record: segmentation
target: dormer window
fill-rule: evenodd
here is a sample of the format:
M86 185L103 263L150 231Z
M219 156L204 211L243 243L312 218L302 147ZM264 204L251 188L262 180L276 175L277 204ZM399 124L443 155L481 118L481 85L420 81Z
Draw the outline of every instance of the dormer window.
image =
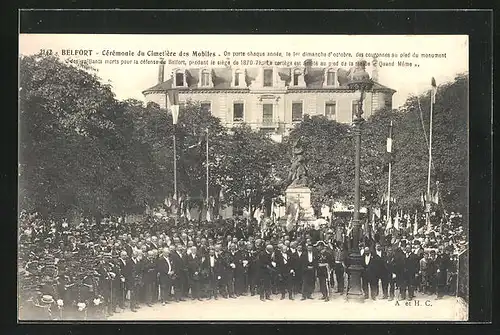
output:
M184 87L186 82L185 78L185 74L183 71L179 70L175 72L175 86L178 87Z
M240 87L240 86L242 82L242 72L239 70L238 69L235 73L234 80L234 86L236 87Z
M301 72L299 69L295 69L297 70L294 70L293 77L293 86L298 86L299 84L299 79L302 73Z
M326 85L329 86L335 86L336 74L336 73L333 69L329 69L326 74Z
M263 86L266 87L272 87L273 85L273 69L264 69L263 75L264 79Z
M208 70L203 70L201 76L201 86L205 87L210 86L210 74Z

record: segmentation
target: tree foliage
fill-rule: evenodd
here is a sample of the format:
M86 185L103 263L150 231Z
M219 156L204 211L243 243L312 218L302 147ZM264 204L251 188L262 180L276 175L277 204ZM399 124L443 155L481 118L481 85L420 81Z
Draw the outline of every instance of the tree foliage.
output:
M197 101L189 101L180 113L178 123L174 128L171 115L152 102L145 107L140 100L117 101L110 85L104 83L91 71L61 62L55 58L36 55L20 58L19 122L20 126L19 185L20 207L28 211L36 211L46 215L68 216L74 211L90 215L121 215L141 212L148 206L155 206L174 192L173 166L173 136L175 132L177 147L178 194L191 197L194 205L202 207L206 196L206 137L208 128L209 195L217 199L220 192L224 195L223 204L243 207L248 204L247 190L251 190L252 208L258 206L263 198L269 206L270 200L284 194L288 170L292 158L291 145L299 136L303 136L314 207L337 200L352 204L354 184L354 140L350 125L340 124L320 116L306 117L282 143L273 142L265 133L257 132L244 125L228 131L216 117L203 110ZM387 186L387 160L385 149L388 125L392 119L394 126L393 146L395 153L392 175L392 192L401 207L411 207L419 204L420 193L425 191L427 178L429 113L429 94L409 98L400 110L380 110L363 124L361 156L361 185L362 205L376 205ZM468 77L460 74L455 80L439 87L434 111L432 180L440 182L441 200L447 208L462 209L466 206L467 166L467 105Z
M387 190L388 175L387 170L389 158L386 152L386 142L389 124L393 121L393 146L391 194L397 201L397 207L408 209L420 206L420 194L426 191L428 170L428 147L430 112L430 93L417 96L411 96L399 110L379 110L362 124L361 167L360 183L362 206L377 206L382 196ZM460 73L453 82L442 84L438 89L433 115L433 134L432 153L433 161L431 175L432 193L436 192L436 181L439 181L440 202L450 210L464 210L467 200L467 145L468 77ZM332 200L338 200L352 204L354 193L354 165L355 145L351 130L349 125L342 125L321 116L306 117L290 134L290 142L303 135L309 162L310 186L313 191L313 205L317 207Z

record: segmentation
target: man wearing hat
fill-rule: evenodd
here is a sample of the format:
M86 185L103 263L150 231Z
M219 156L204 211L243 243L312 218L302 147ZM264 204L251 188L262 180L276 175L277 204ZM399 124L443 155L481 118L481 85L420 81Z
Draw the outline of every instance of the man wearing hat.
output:
M437 269L436 273L437 285L437 299L441 299L444 295L448 277L448 273L450 266L450 258L447 251L443 246L440 246L438 250L438 255L436 261Z
M427 293L432 295L436 293L436 287L437 281L436 283L437 271L437 256L436 252L433 248L429 253L429 256L426 263L425 276L427 280L426 285Z
M402 286L400 286L400 292L402 299L408 298L406 300L410 300L414 297L415 281L416 275L418 274L419 268L419 260L417 255L412 252L410 245L406 245L404 250L405 254L404 261L404 266L402 282ZM406 295L406 290L408 291L408 295Z

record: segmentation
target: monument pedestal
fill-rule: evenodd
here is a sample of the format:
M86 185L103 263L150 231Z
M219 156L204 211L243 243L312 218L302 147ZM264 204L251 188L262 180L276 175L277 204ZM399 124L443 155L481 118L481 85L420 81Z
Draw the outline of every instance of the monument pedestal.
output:
M286 200L287 206L291 204L298 204L300 209L303 214L302 221L315 221L316 219L314 216L314 210L311 205L311 191L308 187L302 186L289 186L285 192L286 196Z

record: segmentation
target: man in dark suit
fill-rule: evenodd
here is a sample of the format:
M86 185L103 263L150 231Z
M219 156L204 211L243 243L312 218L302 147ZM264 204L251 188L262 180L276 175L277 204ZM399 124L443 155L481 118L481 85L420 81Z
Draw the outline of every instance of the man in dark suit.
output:
M218 289L219 293L224 297L222 298L228 298L228 270L229 266L227 254L223 249L221 244L217 244L215 247L215 255L217 262L216 270L217 276L217 281Z
M437 290L437 299L441 299L444 295L448 277L448 272L451 266L450 256L449 258L448 251L441 245L438 250L438 255L436 259L436 268Z
M118 300L119 307L122 309L125 309L125 298L128 292L132 289L133 277L133 273L132 264L131 260L127 256L127 252L123 250L120 254L120 257L118 261L118 265L120 270L120 294Z
M312 294L314 290L315 284L315 280L316 270L318 266L318 261L316 252L314 252L312 244L308 244L306 252L301 254L300 262L302 274L302 296L301 300L312 299Z
M435 294L436 292L436 287L437 265L437 256L435 250L431 250L429 254L429 259L428 257L426 268L424 271L426 272L427 282L427 292L430 294Z
M396 257L394 249L392 246L388 245L386 249L386 254L384 259L382 260L386 271L387 277L387 286L385 289L386 295L388 292L389 299L387 300L391 301L395 298L395 289L397 280L396 277Z
M302 294L302 268L301 266L302 246L298 244L295 241L290 244L290 248L292 268L294 269L294 275L292 279L293 285L293 290L294 294Z
M229 289L229 293L231 297L240 296L243 292L244 273L242 253L240 250L237 250L236 244L232 243L230 246L230 250L228 254L229 270L229 280L228 285Z
M172 279L174 273L173 270L172 262L170 258L170 250L167 248L163 248L162 255L158 258L156 262L157 270L159 278L160 285L161 299L162 305L165 305L170 298L171 294L172 284L173 284Z
M415 278L419 271L419 259L416 254L412 253L411 246L407 245L405 248L404 266L403 279L403 285L400 289L402 299L408 298L406 299L411 300L414 296L415 282ZM408 291L408 295L406 295L406 290Z
M295 270L293 266L292 254L291 253L286 245L283 245L281 251L276 254L276 260L279 276L279 290L281 294L281 300L285 299L286 292L288 292L289 299L293 301L293 289Z
M157 278L157 273L158 275L157 268L156 260L154 257L154 253L151 249L147 254L147 258L144 261L143 266L144 264L143 274L145 290L145 300L147 305L151 307L153 302L153 297L159 291L155 291L156 285L155 285Z
M200 301L202 300L200 294L201 268L201 258L197 253L197 249L194 245L191 249L191 253L187 257L188 278L189 282L189 286L191 290L192 299L194 300L196 299Z
M270 298L271 292L271 279L272 273L276 271L277 263L273 260L274 256L274 250L271 244L266 245L266 250L259 255L259 265L260 287L260 300L262 301L269 300L273 300Z
M208 298L217 300L218 284L219 278L222 278L222 274L219 269L218 259L216 257L214 248L209 248L207 262L205 263L206 269L208 272Z
M129 287L130 291L130 306L132 311L136 311L139 307L139 295L140 289L143 284L144 261L138 258L139 254L138 250L133 252L131 265L132 269L132 280Z
M369 247L365 247L363 255L363 263L364 269L362 275L362 283L365 300L369 298L369 288L372 300L375 300L378 293L377 277L378 273L378 268L380 263L380 259L377 254L373 255Z
M249 288L251 296L255 295L259 285L259 271L258 256L259 254L254 245L249 243L247 246L247 255L246 255L248 263L248 267L247 276L248 280L246 288Z
M375 246L375 255L377 256L378 266L375 281L376 281L377 295L378 296L379 281L381 281L383 295L383 299L388 299L388 285L389 279L388 264L388 259L386 251L384 251L380 242L377 242Z
M184 288L183 285L184 283L183 278L186 267L184 260L184 256L180 250L177 250L176 246L171 245L170 248L171 248L170 253L170 258L172 261L174 276L173 274L174 297L175 302L184 301L186 300L183 297Z

